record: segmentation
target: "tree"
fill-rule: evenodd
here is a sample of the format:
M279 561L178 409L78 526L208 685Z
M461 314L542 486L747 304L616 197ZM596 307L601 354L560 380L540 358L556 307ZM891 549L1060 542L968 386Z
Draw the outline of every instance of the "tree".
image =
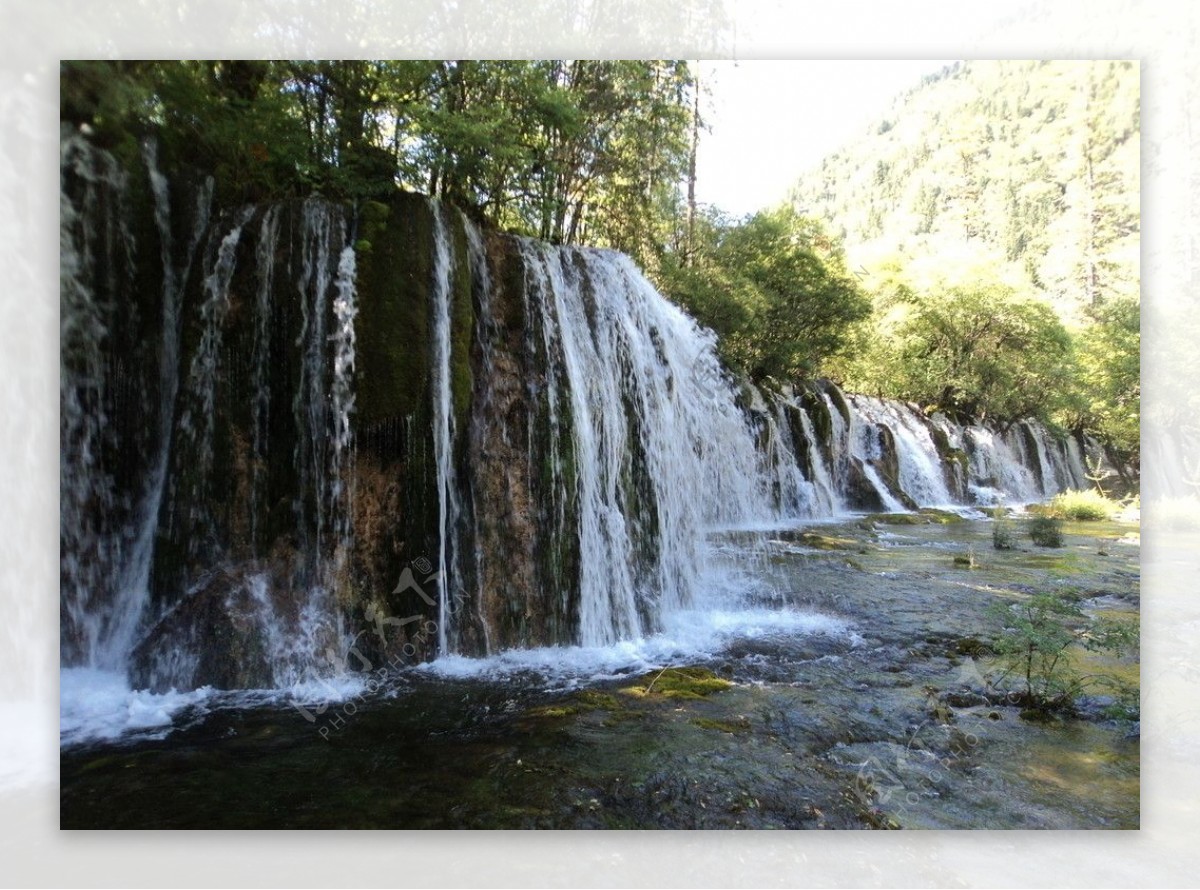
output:
M827 360L843 347L850 325L868 316L870 303L846 272L840 248L816 221L803 217L787 206L763 212L734 225L712 215L697 224L696 240L699 245L690 267L677 257L662 276L666 291L721 337L721 350L728 364L757 380L769 377L784 379L816 377Z
M1080 390L1082 394L1084 412L1078 424L1095 429L1127 455L1136 456L1139 450L1140 416L1140 307L1136 298L1114 298L1091 312L1093 323L1079 335Z
M1134 649L1137 643L1137 626L1114 619L1090 619L1068 592L1042 591L1014 603L996 603L988 610L1004 627L992 647L1002 669L1000 685L1014 675L1020 684L1016 692L1023 706L1043 712L1058 709L1069 709L1080 695L1093 685L1107 686L1121 693L1129 692L1113 677L1081 674L1073 665L1069 651L1072 646L1119 655Z
M163 162L214 174L222 193L238 201L321 192L333 197L361 198L385 194L399 185L444 199L495 225L560 243L586 243L626 250L645 265L655 263L683 215L683 187L689 156L695 85L688 63L677 60L395 60L320 60L300 61L67 62L62 67L62 119L87 127L105 144L136 156L140 138L154 133L163 144Z
M1071 337L1047 304L1021 297L1000 285L984 285L969 289L957 287L913 301L896 326L893 339L884 342L883 349L894 351L897 360L881 363L896 374L895 379L880 382L885 394L917 401L927 408L966 417L1012 421L1028 416L1049 420L1069 396L1074 367Z

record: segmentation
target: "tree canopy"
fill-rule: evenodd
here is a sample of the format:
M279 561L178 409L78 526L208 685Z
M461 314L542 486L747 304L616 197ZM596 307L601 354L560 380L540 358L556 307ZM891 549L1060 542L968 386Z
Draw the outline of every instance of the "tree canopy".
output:
M611 245L647 262L678 223L694 125L696 83L687 62L674 60L390 61L306 61L64 62L62 72L63 118L89 127L112 148L133 150L140 135L153 130L164 143L164 155L218 175L218 189L242 200L321 191L333 196L366 197L398 186L440 197L493 224L555 242Z
M870 313L870 302L846 272L841 251L819 223L801 216L787 206L759 213L737 224L709 215L700 224L693 254L671 256L662 272L664 290L719 335L722 354L728 364L757 380L772 376L782 380L813 377L821 372L827 359L841 351L852 323L863 319Z

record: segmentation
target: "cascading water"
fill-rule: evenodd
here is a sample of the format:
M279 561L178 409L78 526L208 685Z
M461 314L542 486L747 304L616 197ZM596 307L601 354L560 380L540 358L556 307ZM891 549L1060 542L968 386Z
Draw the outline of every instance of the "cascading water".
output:
M213 471L218 379L222 371L221 363L226 319L230 309L230 287L236 264L236 256L243 229L253 213L253 208L244 208L226 233L220 237L214 258L207 263L203 283L204 298L199 311L202 331L198 347L191 360L183 412L179 421L180 432L187 438L190 451L196 461L189 498L191 509L188 517L190 554L197 559L203 558L218 533L211 510L213 500L208 487Z
M705 600L715 566L743 531L856 510L1042 498L1066 486L1083 486L1085 441L1058 441L1036 422L1000 430L928 418L905 404L842 394L827 382L763 394L723 374L712 335L659 295L628 258L610 251L564 248L487 232L434 201L397 199L359 244L343 207L318 199L217 213L210 182L195 189L194 211L171 213L172 188L148 145L140 212L130 208L130 179L111 158L72 137L63 144L62 596L64 665L128 666L135 683L153 688L293 684L400 655L486 654L550 643L602 647L654 634ZM150 315L159 342L125 359L112 319ZM396 584L433 558L419 582L436 585L436 601ZM142 423L124 395L141 386L156 407ZM436 633L426 642L415 632L436 617ZM373 329L380 319L401 319L407 327ZM139 251L133 232L159 249Z
M561 437L567 426L560 413L570 408L569 441L554 441L555 454L571 453L574 473L563 480L576 489L579 559L579 643L590 646L606 645L654 630L663 612L690 602L703 556L703 530L716 524L744 522L755 515L762 499L752 438L728 388L709 385L719 374L710 336L657 293L624 256L604 251L556 250L531 242L522 242L522 257L538 281L531 289L543 331L545 352L561 365L550 376L551 438Z
M905 404L851 394L848 400L859 417L866 421L889 429L896 447L900 488L917 503L924 505L950 504L953 500L946 486L941 461L927 425L917 418Z
M105 345L108 332L108 310L104 299L115 289L97 278L97 269L116 269L121 258L132 265L132 239L120 218L126 178L109 156L94 152L86 141L77 136L63 140L61 161L64 177L60 202L61 382L61 521L62 647L65 658L96 665L110 649L109 614L104 607L114 594L111 589L120 558L120 542L111 529L117 496L111 472L104 462L105 438L113 434L109 423ZM82 195L71 196L66 177L68 171L81 186Z
M434 254L432 292L433 318L433 405L434 447L437 472L439 549L437 578L439 594L438 648L440 652L450 652L453 634L452 605L461 583L461 547L457 533L462 513L454 454L456 431L452 390L452 339L451 328L454 267L448 230L441 205L431 201L429 207L434 223Z
M281 208L273 206L264 213L260 225L256 255L258 285L256 293L251 385L252 395L252 492L250 518L251 541L259 541L260 513L258 506L265 495L267 448L271 415L270 394L271 293L275 283L275 266Z
M209 223L214 187L213 179L209 176L197 191L196 204L181 267L177 269L174 262L168 181L158 168L157 142L149 141L142 148L153 196L155 225L159 237L162 272L162 319L157 442L157 452L137 522L138 531L122 585L131 599L124 611L125 616L123 632L114 646L108 666L122 665L149 600L154 540L167 479L176 399L179 388L179 359L182 321L180 309L183 282L187 280L199 246Z

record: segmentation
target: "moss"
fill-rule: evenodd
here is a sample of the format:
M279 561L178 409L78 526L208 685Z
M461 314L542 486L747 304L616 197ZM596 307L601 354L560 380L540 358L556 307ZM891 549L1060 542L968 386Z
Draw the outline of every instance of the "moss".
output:
M964 521L962 516L954 512L932 508L920 508L919 515L926 518L930 523L942 525L956 524Z
M798 542L806 546L822 550L856 550L860 548L860 542L853 539L820 534L813 532L805 532L798 536Z
M623 707L619 700L612 694L589 690L585 690L574 695L575 701L582 707L593 710L619 710Z
M371 244L371 250L357 259L358 318L356 324L356 422L361 427L399 416L414 415L428 398L432 343L429 290L433 252L433 220L425 200L417 195L399 194L387 204L368 202L360 213L360 236Z
M529 711L528 715L533 717L552 718L561 718L576 715L581 710L577 707L568 705L558 705L554 706L546 706L535 708Z
M918 513L872 513L863 518L863 523L890 525L900 525L911 526L927 524L931 521L926 517Z
M585 689L566 700L534 708L527 712L527 716L538 718L559 719L599 710L608 711L620 714L625 710L621 702L612 694Z
M700 728L733 734L751 731L750 721L742 715L735 719L724 720L708 718L694 718L691 722Z
M683 667L681 668L669 668L643 676L638 685L623 688L621 692L640 698L657 697L677 699L699 699L732 687L732 682L718 677L709 669L698 667Z
M825 387L825 391L830 397L834 405L841 415L845 426L849 428L851 424L851 411L843 393L837 386L831 383L827 383Z

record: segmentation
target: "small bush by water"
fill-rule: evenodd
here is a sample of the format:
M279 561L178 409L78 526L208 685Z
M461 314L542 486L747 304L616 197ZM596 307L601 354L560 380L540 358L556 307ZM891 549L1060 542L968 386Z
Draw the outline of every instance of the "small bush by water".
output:
M1010 550L1016 547L1016 535L1013 525L1002 508L998 507L993 512L992 538L994 550Z
M1034 544L1044 547L1058 548L1063 546L1062 520L1048 516L1035 516L1028 521L1028 533Z
M1117 687L1111 678L1079 672L1067 650L1075 644L1089 651L1123 655L1137 647L1137 625L1104 618L1089 619L1072 594L1061 591L1049 591L1035 594L1016 604L1006 602L994 604L989 611L1003 622L1003 629L993 646L1003 671L1000 683L1014 677L1020 703L1032 712L1044 713L1055 710L1071 710L1078 697L1096 685Z
M1047 515L1054 518L1077 521L1102 521L1112 519L1119 511L1122 505L1093 490L1083 491L1072 491L1059 492L1050 502Z

